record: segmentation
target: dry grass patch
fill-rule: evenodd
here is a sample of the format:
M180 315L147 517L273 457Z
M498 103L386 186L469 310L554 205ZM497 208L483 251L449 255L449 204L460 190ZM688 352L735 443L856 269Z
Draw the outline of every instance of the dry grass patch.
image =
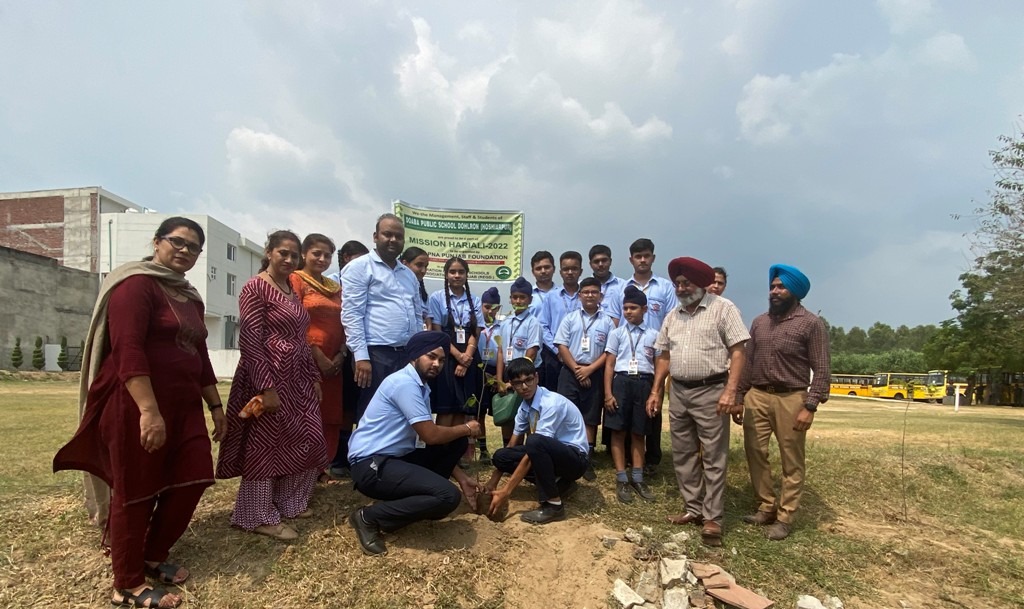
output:
M497 525L462 508L452 518L413 526L387 537L390 553L385 557L364 557L345 519L351 510L368 502L345 483L319 487L313 499L314 519L294 521L302 536L291 546L228 527L237 482L220 482L205 494L190 529L174 549L173 558L189 566L194 576L183 589L187 607L374 607L459 608L606 607L612 580L632 574L640 566L626 542L604 549L598 538L630 527L652 526L654 543L684 529L694 536L685 545L689 556L717 562L737 576L742 584L763 591L781 607L792 606L797 594L838 595L850 609L898 606L901 599L916 607L995 609L1024 606L1024 447L1020 442L1024 410L967 407L954 416L950 408L914 404L907 413L907 441L901 479L901 446L904 410L898 403L834 398L819 414L809 438L807 487L800 518L791 538L781 543L767 542L759 528L741 523L740 517L753 508L739 429L733 427L724 549L703 548L695 528L682 529L665 523L664 516L681 508L667 454L659 473L649 480L661 499L655 504L620 505L614 498L614 476L607 453L598 453L598 481L582 484L569 503L570 520L536 528L520 523L517 513L533 507L532 489L526 485L514 494L510 519ZM98 532L86 524L78 493L77 474L50 474L51 456L75 429L77 385L68 379L44 382L5 381L0 389L0 606L107 607L111 574L108 560L98 552Z

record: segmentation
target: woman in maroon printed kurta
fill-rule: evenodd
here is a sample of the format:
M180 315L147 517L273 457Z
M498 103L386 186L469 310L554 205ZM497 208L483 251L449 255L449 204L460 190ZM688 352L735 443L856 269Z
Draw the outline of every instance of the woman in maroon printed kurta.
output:
M220 450L216 473L218 478L242 477L231 522L236 527L281 539L294 539L298 533L291 527L281 523L281 519L307 515L308 504L319 470L327 464L326 448L320 418L320 375L306 340L309 317L289 285L288 277L299 260L299 239L290 231L277 231L269 236L262 272L246 283L240 294L240 361L233 380L228 405L229 430ZM265 410L260 417L239 418L242 409L255 395L262 395Z
M164 221L155 234L153 260L122 265L106 278L94 314L82 373L88 390L85 409L77 434L54 458L54 470L81 469L99 477L112 488L109 524L109 538L115 587L112 603L124 606L177 607L181 597L145 583L146 574L163 584L181 585L189 575L188 569L165 562L171 547L185 531L204 489L213 483L212 453L201 402L208 401L215 423L214 439L220 440L226 426L205 342L204 308L199 296L183 275L193 267L204 242L202 227L187 218L173 217Z

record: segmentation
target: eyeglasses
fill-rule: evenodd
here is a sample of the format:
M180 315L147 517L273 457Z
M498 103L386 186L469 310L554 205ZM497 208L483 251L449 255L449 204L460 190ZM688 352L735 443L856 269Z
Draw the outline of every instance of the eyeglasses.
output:
M202 246L196 243L191 242L176 236L165 236L160 238L171 244L171 246L180 251L185 249L190 254L197 257L203 250Z
M528 377L529 378L512 380L508 383L514 388L521 387L526 387L536 382L539 378L535 375Z

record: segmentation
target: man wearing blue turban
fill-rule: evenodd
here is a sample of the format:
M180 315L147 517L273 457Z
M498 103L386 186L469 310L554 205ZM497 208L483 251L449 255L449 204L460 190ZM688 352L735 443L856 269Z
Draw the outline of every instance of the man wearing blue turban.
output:
M738 393L738 400L744 407L740 417L744 430L744 445L753 489L759 505L757 512L743 517L744 522L766 526L767 538L778 541L789 537L795 513L798 509L805 477L805 439L819 405L829 398L830 359L828 331L821 319L804 308L800 302L809 292L810 282L806 275L792 265L776 264L769 268L769 310L753 320L746 349L746 362ZM768 457L769 440L773 433L776 437L780 451L782 477L780 493L776 497Z

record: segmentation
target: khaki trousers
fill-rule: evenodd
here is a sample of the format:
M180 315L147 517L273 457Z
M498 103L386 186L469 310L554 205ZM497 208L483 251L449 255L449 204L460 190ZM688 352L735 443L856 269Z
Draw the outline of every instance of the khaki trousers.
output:
M724 388L724 384L687 389L677 382L671 382L669 404L669 416L673 463L679 487L688 513L703 516L704 520L721 524L724 513L724 497L728 456L730 425L729 415L718 415L716 411L718 401Z
M797 416L803 408L805 392L801 391L782 394L772 394L753 388L745 396L743 428L744 432L744 444L752 486L756 498L760 503L758 510L776 514L779 521L790 525L799 506L805 475L805 448L806 432L798 432L793 429ZM779 498L775 493L771 468L768 459L769 440L774 433L779 446L782 474Z

